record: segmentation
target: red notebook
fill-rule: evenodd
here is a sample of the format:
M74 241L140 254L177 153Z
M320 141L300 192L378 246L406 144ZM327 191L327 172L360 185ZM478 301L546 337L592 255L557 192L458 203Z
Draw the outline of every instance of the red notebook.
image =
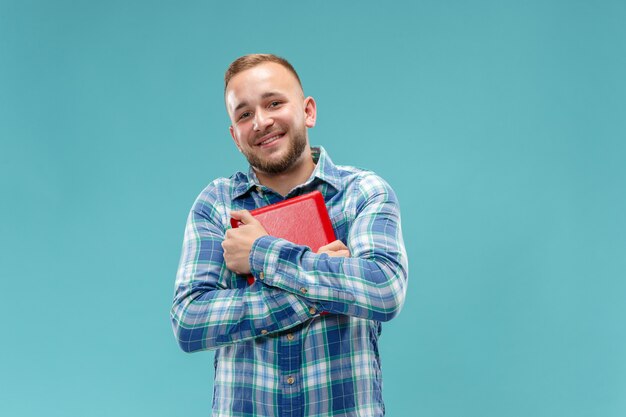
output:
M289 199L257 209L250 211L253 216L259 220L269 235L287 240L293 243L310 247L315 253L321 247L336 240L330 219L322 195L318 190L307 194ZM231 224L234 229L240 225L239 221L231 218ZM248 285L254 283L254 276L248 275Z

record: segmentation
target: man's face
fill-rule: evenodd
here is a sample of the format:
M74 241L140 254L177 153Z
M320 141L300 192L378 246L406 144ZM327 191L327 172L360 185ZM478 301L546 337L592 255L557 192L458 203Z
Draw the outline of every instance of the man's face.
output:
M279 64L268 62L244 71L236 75L230 80L225 93L226 106L231 121L230 132L237 146L254 168L268 174L279 174L293 168L308 145L307 128L314 126L316 113L315 101L310 97L305 99L299 83L292 73Z

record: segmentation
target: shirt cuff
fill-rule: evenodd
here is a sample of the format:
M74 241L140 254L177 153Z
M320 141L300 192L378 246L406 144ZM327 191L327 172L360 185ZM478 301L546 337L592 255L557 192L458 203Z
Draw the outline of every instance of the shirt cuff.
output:
M251 273L258 281L264 281L265 277L269 277L273 275L275 271L277 262L279 262L278 255L281 251L272 249L279 243L277 242L281 239L269 235L265 235L255 240L250 251L249 260Z
M281 276L278 272L280 264L279 256L283 247L291 244L286 240L267 235L259 238L254 242L250 252L250 260L251 274L264 285L280 288L284 291L292 292L296 297L305 306L304 313L310 318L323 314L321 304L301 296L304 295L288 287L281 286Z
M296 260L301 258L303 248L286 240L266 235L259 238L255 241L251 249L249 258L251 271L255 278L264 285L277 288L294 294L307 305L311 316L317 315L322 311L329 311L327 306L333 306L335 302L346 303L353 303L355 299L354 295L347 291L328 285L319 285L317 278L312 271L305 273L302 265L298 266Z

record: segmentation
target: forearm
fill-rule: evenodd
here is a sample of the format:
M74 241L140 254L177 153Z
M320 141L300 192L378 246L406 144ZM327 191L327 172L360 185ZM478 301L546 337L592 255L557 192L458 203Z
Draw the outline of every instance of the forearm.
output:
M306 304L296 296L277 289L273 289L257 284L245 288L231 289L212 289L201 283L179 286L171 312L172 325L180 346L186 353L201 350L214 349L224 345L241 342L251 339L264 336L293 327L307 320L312 316Z
M277 288L299 296L313 303L319 310L381 321L390 320L399 312L403 304L406 290L407 270L403 253L381 253L368 259L360 257L331 257L325 254L317 254L304 246L299 246L287 241L271 237L263 237L255 242L252 271L269 288Z

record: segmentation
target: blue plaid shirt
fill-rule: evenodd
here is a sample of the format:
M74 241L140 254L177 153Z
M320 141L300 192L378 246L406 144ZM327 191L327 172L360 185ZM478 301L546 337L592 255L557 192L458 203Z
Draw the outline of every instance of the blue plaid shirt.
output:
M213 417L238 416L317 416L384 416L381 371L378 344L382 322L394 318L403 305L407 283L408 265L400 228L400 214L397 199L391 187L374 173L351 167L334 165L323 148L312 148L316 167L310 178L284 197L261 185L252 170L215 180L205 188L194 203L187 221L171 316L174 330L181 348L187 352L216 348L213 406ZM257 280L249 287L245 277L232 272L225 267L221 243L230 224L230 210L250 210L315 190L322 192L337 237L348 246L352 257L330 257L279 238L264 236L255 241L250 254L251 271Z

